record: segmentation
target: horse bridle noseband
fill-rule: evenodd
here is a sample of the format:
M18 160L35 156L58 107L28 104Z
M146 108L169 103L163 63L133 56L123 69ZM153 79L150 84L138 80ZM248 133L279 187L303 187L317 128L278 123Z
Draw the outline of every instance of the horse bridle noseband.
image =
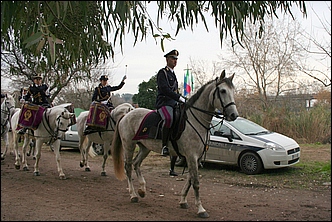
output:
M5 110L1 109L1 113L5 114L7 117L7 118L3 124L1 122L1 129L2 131L1 136L4 132L4 129L8 122L9 122L10 116L10 110L16 106L13 105L9 107L7 105L7 98L5 98L4 101L6 109Z
M68 118L62 115L57 116L56 121L57 119L56 129L53 134L51 131L52 131L49 120L49 116L51 115L46 116L47 108L44 113L44 116L46 120L47 126L45 125L45 121L42 121L44 126L47 131L51 136L51 141L54 140L61 139L58 135L59 131L64 132L68 131L68 125L65 130L63 129L59 129L58 127L60 122L60 118L66 119L66 120L70 119L70 117ZM49 113L50 114L52 110L50 110ZM64 111L66 111L65 109Z
M215 94L217 94L222 107L223 107L223 112L221 113L216 112L212 112L205 110L199 108L191 105L185 104L188 108L192 115L196 120L199 124L207 130L205 141L197 131L195 127L186 119L186 120L195 131L204 145L204 147L208 146L207 145L209 130L216 126L207 127L197 118L190 108L192 108L209 115L213 117L213 116L218 118L222 120L215 125L217 125L223 122L224 118L225 114L224 116L225 111L228 107L232 105L236 105L235 102L231 102L226 105L224 105L220 95L220 90L218 86L220 83L218 84L217 82L218 78L216 78L216 88L213 93L213 101L216 99ZM204 154L205 152L206 154L206 149L205 147L203 151L203 152L199 159L201 159ZM180 156L182 156L181 153Z

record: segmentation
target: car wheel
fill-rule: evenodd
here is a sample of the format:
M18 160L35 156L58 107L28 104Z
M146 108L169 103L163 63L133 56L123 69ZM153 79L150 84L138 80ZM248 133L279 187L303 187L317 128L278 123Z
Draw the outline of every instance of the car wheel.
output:
M263 169L263 165L258 155L249 151L241 156L239 164L241 169L244 173L248 175L252 175L260 173Z
M185 158L182 158L178 156L176 162L175 161L175 166L184 167L186 164L186 162Z
M103 155L104 153L104 149L102 144L93 143L92 146L95 152L99 155Z

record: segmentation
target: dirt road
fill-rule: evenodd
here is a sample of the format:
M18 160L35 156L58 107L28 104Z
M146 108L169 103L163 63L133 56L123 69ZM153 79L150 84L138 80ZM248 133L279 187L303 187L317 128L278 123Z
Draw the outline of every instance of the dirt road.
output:
M50 221L62 220L89 221L131 220L144 221L199 221L203 219L197 217L197 210L194 203L194 196L192 187L188 195L189 210L179 208L180 193L185 181L186 173L177 177L168 176L169 164L169 159L152 153L143 164L142 171L147 183L147 194L145 198L140 198L138 203L131 203L130 200L126 181L120 181L115 178L113 172L111 158L107 162L107 176L101 176L102 155L95 157L90 161L91 172L86 172L79 166L80 156L79 152L71 150L61 150L62 164L67 180L59 180L56 168L55 156L49 148L45 147L42 151L40 170L41 175L37 177L33 175L33 168L34 160L28 156L30 171L16 170L14 166L14 156L8 154L5 160L1 161L1 221L25 221L29 220ZM210 166L199 170L201 176L200 183L201 200L210 217L203 220L212 221L301 221L331 221L331 185L323 185L312 190L297 189L280 186L280 181L268 184L261 183L262 175L249 176L239 173L238 169ZM282 169L276 173L287 172L287 169ZM134 174L134 180L137 190L138 184ZM180 173L182 168L177 167L176 171ZM286 174L284 180L288 180Z

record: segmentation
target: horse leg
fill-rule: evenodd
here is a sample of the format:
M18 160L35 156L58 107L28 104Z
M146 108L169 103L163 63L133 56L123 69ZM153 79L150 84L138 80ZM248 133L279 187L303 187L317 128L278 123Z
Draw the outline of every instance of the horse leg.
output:
M36 176L40 176L39 167L39 163L41 155L41 148L43 143L40 139L36 139L35 147L36 151L36 159L34 167L34 175Z
M144 198L146 193L146 182L141 172L140 167L143 161L148 155L150 152L151 151L141 144L139 144L139 146L140 148L138 153L134 159L133 163L134 169L138 178L138 181L140 186L138 190L138 195L139 193L140 197Z
M82 162L81 160L80 165L81 167L85 166L85 171L90 172L90 167L88 163L89 151L91 147L92 141L90 141L87 137L86 139L88 140L87 144L85 144L84 148L81 153L82 157Z
M191 183L193 186L195 198L195 204L198 209L198 213L197 213L200 218L207 218L210 216L209 215L203 207L200 199L199 190L199 186L198 165L198 161L193 158L186 158L189 172L186 183L183 188L181 193L181 197L180 206L182 208L188 209L187 196Z
M29 144L29 138L28 134L24 134L24 142L22 148L21 162L23 167L24 172L25 171L26 171L30 170L28 168L27 160L26 151Z
M8 132L8 138L9 148L8 146L9 150L9 153L10 155L14 155L14 150L13 146L14 142L14 137L15 131L13 130L10 132Z
M20 165L21 159L20 161L20 156L18 148L18 141L20 137L21 136L16 133L18 132L14 132L13 135L13 145L15 157L15 162L14 164L16 169L18 170L20 169Z
M30 156L32 154L34 160L35 158L34 154L35 156L35 139L30 139L29 142L29 146L30 148L28 152L27 151L27 156Z
M136 146L135 142L134 144L130 145L132 146L128 149L123 143L124 147L125 153L125 168L127 177L128 187L129 192L130 196L131 202L134 203L138 202L138 197L135 191L134 186L132 180L132 165L134 150Z
M88 152L92 143L86 136L81 136L79 139L79 146L81 157L82 158L80 162L80 167L84 167L85 165L85 171L91 171L89 166L88 165Z
M60 139L58 139L53 143L54 149L55 157L57 165L57 169L59 173L59 178L62 179L66 179L66 177L64 173L63 174L63 170L61 164L60 147Z
M8 136L8 132L5 132L3 135L3 140L5 144L5 149L3 153L1 153L1 160L4 160L9 146Z
M106 176L106 172L105 168L107 159L108 158L108 154L111 148L111 146L109 142L109 141L105 142L104 143L104 147L103 160L102 169L101 176Z

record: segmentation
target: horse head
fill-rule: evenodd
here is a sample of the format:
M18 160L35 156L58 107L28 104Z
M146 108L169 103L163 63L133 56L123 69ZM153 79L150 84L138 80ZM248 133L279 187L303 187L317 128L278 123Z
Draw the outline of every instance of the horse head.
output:
M6 95L2 104L1 105L1 122L6 121L8 120L11 114L11 110L15 108L15 100L16 94L11 95L7 94Z
M8 111L14 108L15 108L15 100L16 94L11 95L7 94L6 95L4 99L4 100L3 104L5 104L1 106L1 110L3 110L4 107L6 111Z
M234 121L238 116L238 112L236 106L234 97L235 89L235 88L232 81L234 77L234 74L227 78L225 76L225 70L223 70L219 78L216 79L216 87L215 89L210 96L212 96L211 100L209 101L213 101L214 105L224 116L228 121Z
M75 114L70 112L66 109L64 109L61 113L57 115L56 120L56 131L61 132L61 134L65 133L68 129L71 123L71 117L72 119L75 115Z

